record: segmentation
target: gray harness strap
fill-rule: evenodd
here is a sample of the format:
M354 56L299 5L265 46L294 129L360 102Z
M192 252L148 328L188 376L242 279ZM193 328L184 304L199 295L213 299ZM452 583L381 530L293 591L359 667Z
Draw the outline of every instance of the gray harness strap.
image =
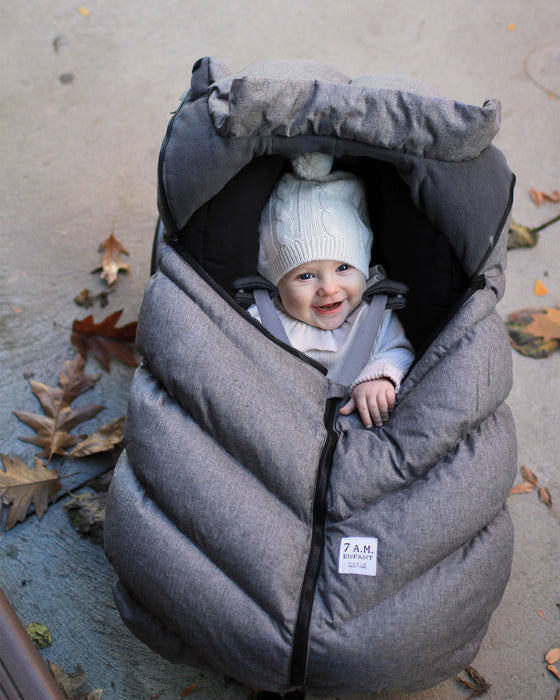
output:
M328 376L343 386L349 387L367 363L371 355L376 340L388 299L387 294L376 294L372 299L351 345L344 356L337 372Z
M371 301L354 339L344 358L338 371L331 379L345 386L350 386L369 359L373 348L387 303L388 298L387 294L375 294ZM291 344L273 301L266 289L254 289L253 294L262 325L279 340L291 346Z
M262 325L273 335L279 340L290 346L292 346L282 322L268 291L265 289L254 288L253 294Z

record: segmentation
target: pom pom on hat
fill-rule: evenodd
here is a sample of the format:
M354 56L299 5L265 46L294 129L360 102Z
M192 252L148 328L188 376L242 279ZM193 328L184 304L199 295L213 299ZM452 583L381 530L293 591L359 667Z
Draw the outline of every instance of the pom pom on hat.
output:
M301 153L291 158L292 167L295 173L301 178L307 180L317 180L322 178L329 174L331 170L333 162L333 157L329 155L317 152Z
M275 186L262 212L259 227L259 245L258 272L275 285L289 272L300 265L315 260L333 260L348 263L359 270L368 278L373 235L369 223L364 185L360 179L351 173L338 171L330 173L333 157L318 153L306 153L291 159L295 172L285 174Z

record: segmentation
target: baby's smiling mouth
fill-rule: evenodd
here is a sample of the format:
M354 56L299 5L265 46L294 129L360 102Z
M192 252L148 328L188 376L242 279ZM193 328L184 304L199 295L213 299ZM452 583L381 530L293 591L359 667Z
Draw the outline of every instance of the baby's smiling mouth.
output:
M338 308L342 305L342 301L332 303L323 305L318 305L314 307L319 313L326 313L334 311L340 309Z

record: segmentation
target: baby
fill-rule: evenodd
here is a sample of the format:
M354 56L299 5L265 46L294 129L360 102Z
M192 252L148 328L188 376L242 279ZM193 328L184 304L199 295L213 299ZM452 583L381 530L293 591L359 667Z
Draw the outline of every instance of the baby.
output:
M291 344L325 366L329 372L335 374L354 338L368 307L362 299L368 277L373 235L369 225L364 186L358 178L347 172L331 172L332 157L315 153L298 156L292 160L294 171L283 176L273 190L263 210L259 226L259 247L258 272L278 288L280 300L277 309ZM350 399L340 410L340 414L347 415L357 410L365 427L382 426L393 409L402 378L413 360L413 350L396 315L386 309L369 361L349 387ZM257 308L253 305L247 310L258 319Z

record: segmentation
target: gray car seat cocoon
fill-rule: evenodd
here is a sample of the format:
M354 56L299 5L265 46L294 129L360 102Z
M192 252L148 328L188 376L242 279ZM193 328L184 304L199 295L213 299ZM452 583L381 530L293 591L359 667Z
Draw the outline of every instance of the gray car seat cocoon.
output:
M424 689L452 676L473 660L506 585L512 564L513 530L505 501L517 470L515 430L506 399L512 385L511 353L504 327L494 308L503 294L507 234L514 179L502 153L491 143L500 125L500 104L492 99L477 107L450 100L429 86L399 75L372 75L353 80L326 64L298 61L264 61L237 73L206 57L194 65L191 86L169 124L158 165L158 206L167 238L158 249L158 269L147 285L139 318L137 346L143 358L131 386L124 450L110 488L105 525L105 550L119 577L113 594L125 623L158 653L178 663L203 663L244 683L280 693L297 687L316 694ZM381 429L365 430L358 417L337 414L346 389L327 377L324 367L273 337L234 301L234 279L256 273L259 214L275 182L289 166L289 156L306 150L333 154L336 168L354 171L365 180L374 237L372 259L409 287L407 306L398 313L418 353L389 420ZM342 540L359 537L377 540L376 575L339 573Z

